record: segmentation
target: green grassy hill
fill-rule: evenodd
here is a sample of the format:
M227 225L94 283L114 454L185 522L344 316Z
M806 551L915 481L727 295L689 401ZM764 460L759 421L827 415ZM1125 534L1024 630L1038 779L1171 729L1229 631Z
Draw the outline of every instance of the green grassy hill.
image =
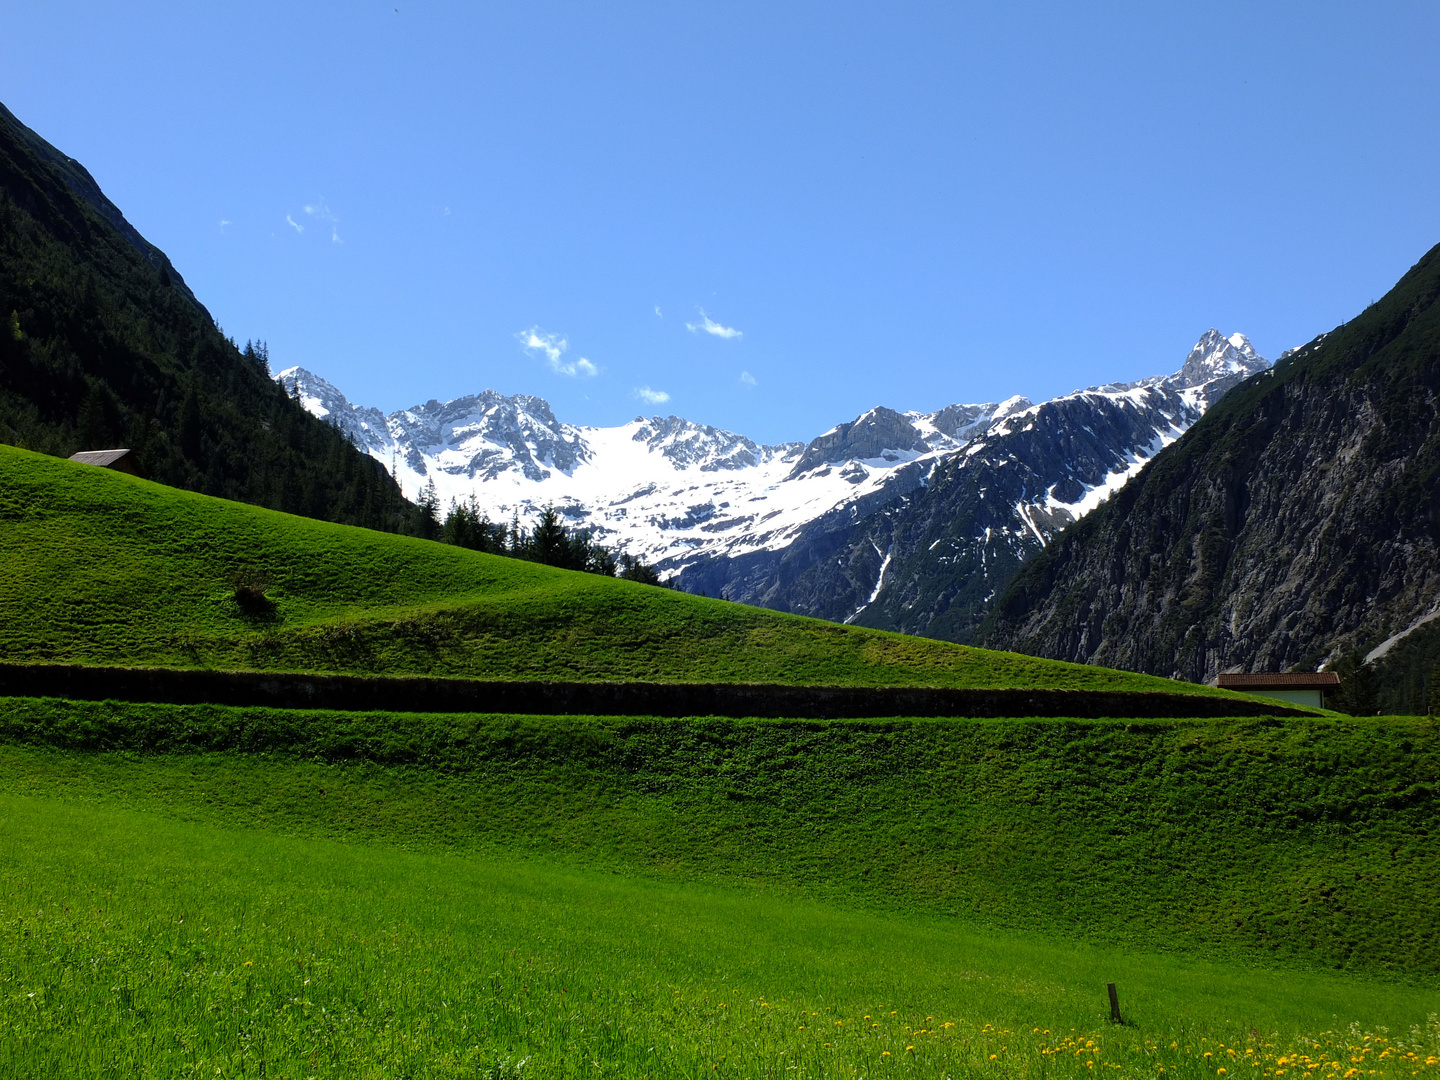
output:
M594 575L574 573L448 546L301 518L184 491L0 445L0 660L544 679L773 682L806 684L1115 689L1221 694L1211 688L830 624ZM246 574L267 578L271 610L248 614L236 601L234 583Z

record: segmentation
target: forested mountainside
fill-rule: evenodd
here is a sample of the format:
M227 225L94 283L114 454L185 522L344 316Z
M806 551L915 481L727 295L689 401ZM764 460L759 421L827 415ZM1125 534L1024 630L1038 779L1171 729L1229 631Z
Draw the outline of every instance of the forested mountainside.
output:
M411 509L382 465L354 448L340 431L309 414L270 379L264 349L242 351L224 336L161 251L143 239L79 163L59 152L0 105L0 419L0 441L53 454L123 446L133 449L145 476L171 485L296 513L375 528L399 529L410 521Z
M1440 256L1440 246L1427 253L1381 301L1236 388L1102 507L1065 532L1023 568L997 604L981 638L992 647L1202 681L1224 671L1305 669L1367 653L1380 668L1378 708L1424 712L1420 695L1440 644L1436 621L1422 622L1440 606Z

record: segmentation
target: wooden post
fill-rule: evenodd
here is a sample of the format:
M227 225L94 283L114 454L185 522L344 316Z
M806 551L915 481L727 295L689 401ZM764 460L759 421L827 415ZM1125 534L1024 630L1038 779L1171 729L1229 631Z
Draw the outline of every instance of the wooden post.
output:
M1116 984L1112 983L1107 984L1107 988L1110 1005L1110 1018L1113 1023L1119 1024L1123 1024L1119 1006L1118 996Z

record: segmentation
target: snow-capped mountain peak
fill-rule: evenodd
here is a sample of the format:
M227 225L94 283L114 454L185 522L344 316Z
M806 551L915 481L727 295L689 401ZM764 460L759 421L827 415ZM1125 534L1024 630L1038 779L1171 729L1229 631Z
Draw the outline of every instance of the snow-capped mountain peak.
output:
M335 423L359 446L391 468L407 494L433 482L442 504L471 497L493 521L526 520L548 504L596 536L709 593L841 619L861 615L859 609L802 605L789 596L795 573L780 574L779 564L792 557L819 568L828 565L836 531L848 533L877 513L891 519L938 486L959 484L988 506L984 543L1027 552L1116 490L1164 445L1179 437L1225 389L1266 365L1242 335L1225 336L1208 330L1175 374L1093 388L1037 404L1019 394L1000 403L950 405L933 412L901 412L879 405L807 442L765 446L737 433L674 416L639 417L618 427L579 426L560 421L542 397L486 391L443 402L433 400L388 414L354 405L331 383L300 367L281 372L276 379L314 414ZM898 547L883 580L861 582L861 601L882 606L906 559Z
M273 377L312 414L336 424L356 446L377 457L382 449L387 455L393 442L389 433L386 418L378 409L353 406L341 391L328 381L298 365L280 372Z
M702 472L753 467L774 454L795 447L764 447L741 435L671 415L667 417L637 418L635 422L638 426L632 437L634 442L643 442L652 451L659 453L679 469L697 468Z
M1209 386L1205 401L1207 406L1236 383L1268 367L1269 363L1258 355L1244 335L1236 333L1227 338L1212 328L1201 337L1186 359L1179 372L1164 380L1177 389L1192 389Z
M1015 395L1003 402L996 408L993 419L999 420L1014 414L1025 412L1034 406L1030 399L1019 395Z

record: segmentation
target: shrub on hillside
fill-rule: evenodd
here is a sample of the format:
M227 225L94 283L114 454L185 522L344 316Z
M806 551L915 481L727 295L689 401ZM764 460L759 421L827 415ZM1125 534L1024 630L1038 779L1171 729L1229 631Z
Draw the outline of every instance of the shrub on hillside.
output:
M271 579L268 573L262 570L246 569L237 572L232 582L235 602L244 614L254 617L261 617L274 614L276 604L265 595L271 584Z

